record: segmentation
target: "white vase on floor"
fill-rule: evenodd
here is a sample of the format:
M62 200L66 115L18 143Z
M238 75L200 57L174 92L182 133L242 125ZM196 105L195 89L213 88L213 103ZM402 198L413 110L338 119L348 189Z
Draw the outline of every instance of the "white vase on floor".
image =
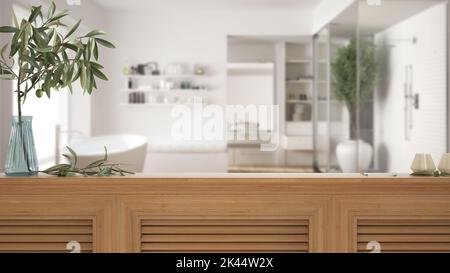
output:
M342 172L347 173L352 173L369 170L368 169L372 161L373 149L371 145L367 143L362 140L348 140L341 142L337 145L336 152L337 159ZM358 155L360 169L358 170L356 162L357 149L357 145L359 145L359 157Z

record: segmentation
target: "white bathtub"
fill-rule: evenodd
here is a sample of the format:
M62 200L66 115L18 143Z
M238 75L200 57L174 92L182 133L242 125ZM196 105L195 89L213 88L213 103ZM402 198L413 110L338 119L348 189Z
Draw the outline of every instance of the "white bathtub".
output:
M71 144L70 147L75 150L78 156L78 161L77 166L81 167L85 166L94 161L103 158L104 154L104 148L106 145L108 152L108 161L112 163L122 163L125 169L135 172L142 172L147 151L147 145L148 141L146 137L140 135L118 134L116 135L107 135L90 138Z

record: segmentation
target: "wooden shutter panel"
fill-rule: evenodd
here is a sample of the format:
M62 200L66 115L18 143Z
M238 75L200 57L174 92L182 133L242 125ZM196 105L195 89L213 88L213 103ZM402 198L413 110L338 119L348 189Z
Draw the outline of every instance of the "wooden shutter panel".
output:
M309 220L141 220L141 251L144 252L308 252L309 248Z
M450 252L450 220L430 219L406 220L358 220L357 225L357 239L358 243L357 248L358 252L369 252L366 248L368 241L378 241L381 245L381 252Z
M18 252L23 252L27 253L32 252L71 252L65 248L69 241L76 241L80 243L82 253L87 253L92 252L93 238L93 220L35 220L31 219L21 220L4 220L0 219L0 252L7 252L11 253Z

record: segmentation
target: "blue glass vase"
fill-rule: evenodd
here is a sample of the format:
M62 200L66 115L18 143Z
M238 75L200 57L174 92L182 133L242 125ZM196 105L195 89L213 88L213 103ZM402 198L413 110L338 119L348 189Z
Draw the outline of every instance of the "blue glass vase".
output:
M12 124L11 133L5 167L5 174L9 176L25 176L36 175L39 170L32 128L32 116L22 116L20 124L18 115L12 118Z

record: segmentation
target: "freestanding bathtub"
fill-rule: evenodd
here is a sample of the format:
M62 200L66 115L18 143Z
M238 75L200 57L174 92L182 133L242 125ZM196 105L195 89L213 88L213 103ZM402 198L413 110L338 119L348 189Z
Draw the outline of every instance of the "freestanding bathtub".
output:
M78 161L77 166L81 167L104 157L104 147L106 147L108 151L108 161L112 163L119 163L123 165L125 169L135 172L142 172L143 170L147 149L148 140L145 136L126 134L117 134L113 135L106 135L90 138L76 142L70 145L71 148L75 150L78 156Z

